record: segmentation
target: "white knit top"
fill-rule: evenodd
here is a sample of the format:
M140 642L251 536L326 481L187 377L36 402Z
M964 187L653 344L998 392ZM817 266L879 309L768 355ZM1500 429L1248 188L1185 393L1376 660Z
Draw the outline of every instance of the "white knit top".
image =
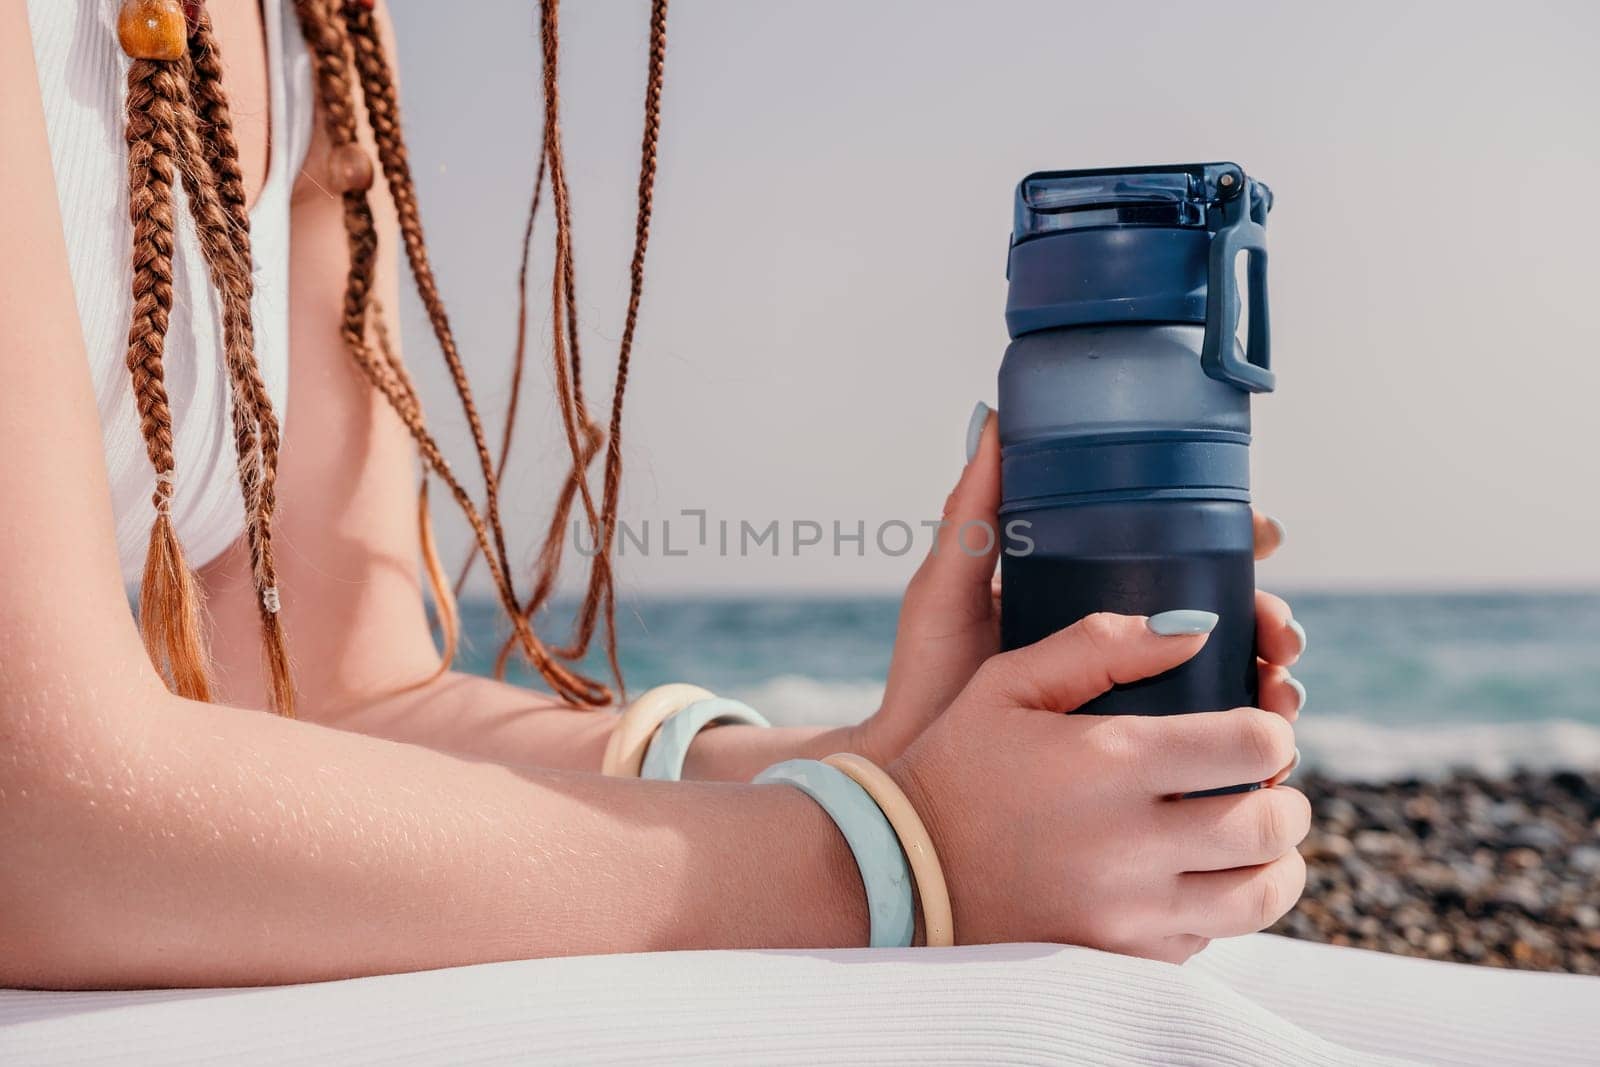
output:
M129 60L121 50L115 29L120 0L28 0L29 20L76 303L96 395L123 575L135 580L140 572L153 519L154 474L141 437L125 356L131 309L131 224L129 220L123 111ZM228 409L228 383L221 352L221 313L180 187L175 189L174 299L163 365L174 420L175 490L173 519L190 564L196 567L216 557L243 533L243 509ZM254 324L261 370L280 421L285 419L288 385L288 276L290 192L310 141L313 107L310 61L295 16L280 0L263 0L272 137L268 177L251 214L255 277Z

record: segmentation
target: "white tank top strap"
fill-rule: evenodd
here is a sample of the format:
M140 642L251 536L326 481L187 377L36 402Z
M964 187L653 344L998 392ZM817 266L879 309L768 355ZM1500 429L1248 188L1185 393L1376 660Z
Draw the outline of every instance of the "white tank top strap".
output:
M28 0L29 21L76 303L96 395L123 575L133 581L141 570L153 516L154 473L143 444L125 362L127 331L131 312L130 273L131 244L123 119L128 60L119 46L115 26L121 0ZM164 365L174 424L175 481L174 523L191 565L198 567L219 555L244 531L243 510L228 410L228 385L221 354L220 310L180 187L178 197L173 270L174 294ZM253 308L259 365L280 422L287 424L290 194L310 142L314 110L309 57L291 8L281 0L261 0L268 60L271 140L268 176L251 213L255 285Z

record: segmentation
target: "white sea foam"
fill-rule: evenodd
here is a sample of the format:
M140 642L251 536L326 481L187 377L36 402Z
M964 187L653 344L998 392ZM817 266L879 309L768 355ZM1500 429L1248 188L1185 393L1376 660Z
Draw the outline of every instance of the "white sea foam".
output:
M754 707L776 725L833 725L859 721L874 712L882 701L884 685L873 682L829 682L796 675L782 675L768 680L747 690L734 694Z
M1600 770L1600 726L1566 720L1483 723L1439 723L1393 726L1325 713L1307 713L1295 729L1307 764L1341 778L1379 781L1408 776L1432 777L1460 768L1498 777L1520 768L1534 770Z
M1568 720L1480 723L1381 724L1355 717L1318 710L1306 714L1297 725L1297 734L1306 764L1340 778L1379 781L1409 776L1432 777L1459 769L1500 776L1517 769L1548 770L1557 769L1600 770L1600 727ZM779 725L827 725L860 720L879 706L884 687L872 682L830 682L790 675L776 677L737 694Z

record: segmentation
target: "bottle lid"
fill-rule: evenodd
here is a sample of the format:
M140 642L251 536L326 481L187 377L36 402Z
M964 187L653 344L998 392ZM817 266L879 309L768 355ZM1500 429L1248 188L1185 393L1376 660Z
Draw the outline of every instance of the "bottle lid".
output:
M1232 162L1204 163L1039 172L1026 176L1017 187L1007 272L1010 285L1005 319L1011 336L1065 326L1110 323L1206 323L1206 372L1252 392L1270 390L1266 312L1264 223L1274 200L1270 189ZM1239 253L1249 253L1250 339L1243 360L1234 353L1232 339L1240 308L1233 261Z
M1018 184L1012 245L1047 234L1095 228L1150 227L1215 229L1223 224L1221 207L1237 198L1248 183L1255 198L1264 199L1264 209L1271 209L1271 192L1262 182L1249 180L1240 167L1232 162L1043 172L1028 175Z

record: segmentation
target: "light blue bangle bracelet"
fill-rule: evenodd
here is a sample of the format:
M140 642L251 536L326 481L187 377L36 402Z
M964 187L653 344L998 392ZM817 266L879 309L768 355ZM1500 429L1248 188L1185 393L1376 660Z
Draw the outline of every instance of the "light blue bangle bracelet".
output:
M689 746L700 731L713 724L744 724L765 727L771 725L757 711L742 702L726 698L709 698L690 703L664 720L651 739L641 766L640 778L676 781L680 779Z
M909 947L914 937L914 904L910 871L900 843L888 820L867 791L842 772L823 763L810 760L788 760L767 768L752 781L757 784L782 783L798 788L819 804L835 823L850 847L865 888L870 915L870 947Z

